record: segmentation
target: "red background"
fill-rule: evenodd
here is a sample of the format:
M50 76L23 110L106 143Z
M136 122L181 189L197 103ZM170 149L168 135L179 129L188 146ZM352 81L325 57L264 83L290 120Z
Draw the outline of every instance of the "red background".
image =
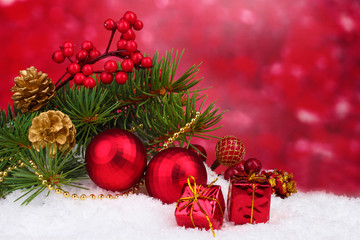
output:
M322 189L340 194L360 196L360 144L359 140L360 130L360 38L360 5L358 1L304 0L293 1L287 0L204 0L198 1L184 0L180 1L160 0L119 1L77 0L50 1L44 0L22 1L0 0L0 21L1 25L0 40L1 57L0 62L1 90L0 104L4 109L10 101L10 89L19 70L33 66L47 73L55 80L64 72L66 64L57 65L51 61L51 54L67 39L79 45L85 40L91 40L100 51L104 51L110 34L103 27L104 19L111 18L118 20L126 10L133 10L144 23L144 29L136 35L140 50L152 55L158 50L162 56L169 49L186 49L180 68L180 72L192 65L202 62L200 74L204 79L201 83L202 87L213 86L207 92L210 101L217 101L217 106L222 110L228 110L222 122L223 128L214 133L218 136L234 135L242 139L247 147L247 157L259 158L266 169L279 168L294 172L300 189L305 191ZM207 149L210 163L214 160L215 141L199 141Z

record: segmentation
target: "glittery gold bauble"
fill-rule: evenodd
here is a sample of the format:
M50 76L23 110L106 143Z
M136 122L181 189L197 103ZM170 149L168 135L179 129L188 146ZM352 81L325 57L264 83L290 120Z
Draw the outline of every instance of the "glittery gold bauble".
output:
M46 73L38 72L36 68L32 66L32 67L26 69L19 72L20 76L15 77L14 81L15 85L10 90L15 93L11 97L19 110L20 108L22 113L29 112L33 112L39 110L43 106L48 103L51 98L55 95L55 86L54 82L50 79Z
M244 157L245 153L245 147L244 145L240 139L234 136L224 136L217 142L216 147L216 153L217 161L222 165L227 167L231 167L234 166L242 161Z
M29 130L28 138L34 147L39 150L43 148L48 144L51 144L52 148L52 153L56 153L57 150L68 151L72 149L75 145L75 139L76 131L75 127L70 118L66 115L59 111L50 110L42 113L37 117L33 118L32 124Z

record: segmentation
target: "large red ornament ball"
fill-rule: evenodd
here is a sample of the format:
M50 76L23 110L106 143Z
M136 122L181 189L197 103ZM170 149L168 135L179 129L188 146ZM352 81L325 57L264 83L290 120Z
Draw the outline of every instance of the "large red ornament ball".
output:
M177 201L180 196L183 186L187 181L188 176L194 176L197 184L207 184L207 173L204 165L197 155L189 150L178 147L173 147L159 152L150 162L147 168L146 175L146 187L150 196L160 199L163 203L172 203Z
M243 159L245 154L245 147L241 140L238 138L234 136L224 136L217 142L216 147L216 156L221 165L228 167L230 167L235 166L235 165L240 163Z
M137 183L143 175L147 163L145 147L137 136L128 131L119 129L110 129L104 131L96 136L87 147L85 159L86 163L86 168L90 177L96 185L102 188L113 191L122 191L128 189Z

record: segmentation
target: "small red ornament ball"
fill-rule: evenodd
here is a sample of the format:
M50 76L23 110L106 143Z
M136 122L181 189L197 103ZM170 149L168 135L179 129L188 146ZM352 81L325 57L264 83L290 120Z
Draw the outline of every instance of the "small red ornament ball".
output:
M127 31L122 34L122 38L126 40L135 40L136 36L135 32L133 30L129 29Z
M127 51L132 52L136 51L138 47L136 42L132 40L131 40L127 42L125 48Z
M134 63L129 59L126 59L122 61L121 66L122 70L125 72L132 72L134 67Z
M68 47L67 47L63 49L63 53L65 57L69 57L73 56L74 52L74 48Z
M53 61L57 63L61 63L64 62L65 58L65 57L62 51L58 50L54 52L52 56Z
M139 20L136 20L134 23L133 28L138 31L142 29L143 27L143 22Z
M63 44L63 48L74 48L74 46L73 42L67 41L66 40Z
M140 139L129 131L118 129L109 129L99 134L91 141L86 150L85 160L86 162L86 168L90 177L98 186L107 190L116 191L122 191L128 189L137 183L143 175L146 165L146 153L145 148Z
M140 65L141 63L141 59L142 61L143 55L139 52L134 52L130 54L130 58L131 60L134 64L135 65Z
M137 17L135 13L131 11L128 11L124 14L123 19L126 21L130 24L134 24L137 19Z
M87 75L91 75L93 73L93 69L92 65L88 64L87 64L83 66L82 69L83 74Z
M83 49L81 50L78 52L77 51L76 58L76 59L80 61L84 61L88 56L89 55L87 51Z
M81 49L86 50L88 52L90 52L93 48L94 47L92 42L88 41L84 41L81 45Z
M194 144L189 147L189 150L197 154L202 161L205 162L207 158L207 154L205 149L200 145L196 144Z
M91 50L89 54L91 59L93 59L101 55L101 52L99 50L93 49L92 52Z
M120 50L125 50L127 42L125 39L120 39L117 43L117 49Z
M151 68L152 66L152 59L149 57L144 57L143 59L142 57L141 64L144 68Z
M227 167L231 167L241 162L244 157L245 153L245 147L241 140L238 138L234 136L225 136L219 140L216 145L216 157L220 164Z
M247 174L253 174L253 173L257 174L261 171L262 165L261 163L258 159L254 158L248 158L244 163L244 169Z
M150 196L160 199L163 203L172 203L177 201L180 196L183 186L187 181L188 176L194 176L197 184L201 184L203 185L207 184L207 173L204 165L201 160L199 160L197 155L189 150L178 147L174 147L162 151L156 154L153 159L149 162L146 173L146 187Z
M117 28L119 32L123 33L129 30L130 29L130 25L127 21L123 20L120 20L117 25Z

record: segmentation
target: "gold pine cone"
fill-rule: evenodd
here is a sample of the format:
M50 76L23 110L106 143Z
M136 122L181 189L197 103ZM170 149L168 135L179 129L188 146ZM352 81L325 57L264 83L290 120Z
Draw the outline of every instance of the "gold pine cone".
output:
M32 66L32 67L26 69L19 72L20 76L15 77L14 81L15 85L10 90L15 93L11 97L19 110L24 113L29 112L33 112L39 110L42 106L46 105L49 101L55 94L55 86L54 82L50 79L46 73L38 72L36 68Z
M44 112L39 115L32 120L32 124L29 130L28 138L32 144L38 151L44 148L47 144L51 144L51 151L54 155L57 150L64 151L70 151L74 147L76 142L75 140L76 130L74 125L69 117L60 111L49 110L51 111Z

